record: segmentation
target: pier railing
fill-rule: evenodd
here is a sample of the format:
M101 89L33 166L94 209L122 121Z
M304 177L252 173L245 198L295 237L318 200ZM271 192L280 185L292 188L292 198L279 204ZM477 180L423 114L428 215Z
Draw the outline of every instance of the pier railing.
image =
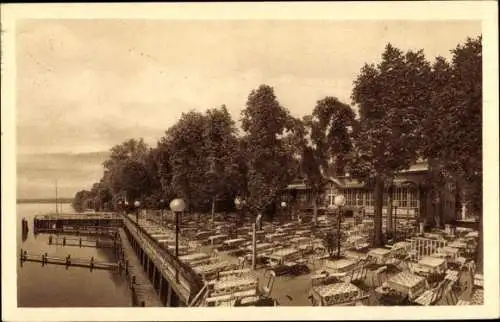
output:
M189 291L189 295L185 297L190 299L190 296L196 294L203 286L203 282L200 276L199 276L187 265L181 262L169 251L161 247L142 227L138 225L129 218L124 216L125 224L130 233L136 237L141 243L145 250L157 264L159 269L169 274L170 281L175 281L177 274L179 278L179 284Z
M120 219L120 216L118 214L108 213L63 213L57 214L53 214L37 215L33 218L36 219L57 219L61 220L68 219Z

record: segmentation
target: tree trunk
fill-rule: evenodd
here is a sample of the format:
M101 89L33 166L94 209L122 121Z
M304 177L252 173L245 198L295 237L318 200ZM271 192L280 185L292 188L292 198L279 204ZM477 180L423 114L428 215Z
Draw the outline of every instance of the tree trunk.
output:
M341 249L341 236L340 236L342 217L342 209L339 209L338 211L337 224L337 258L340 259Z
M393 213L392 204L393 198L392 189L393 191L392 185L390 188L389 186L387 198L388 199L387 212L387 227L388 237L391 236L393 236Z
M261 224L263 215L261 210L260 212L259 210L258 216L256 218L256 223L255 221L256 227L256 228L259 232L261 229Z
M214 224L214 220L215 208L215 203L216 199L215 195L212 199L211 215L212 223L213 224Z
M483 260L483 216L482 212L480 213L479 214L479 221L478 225L479 233L478 243L476 258L476 265L478 273L483 274L483 265L484 267Z
M375 179L374 203L374 240L373 242L375 247L381 247L383 244L382 220L383 197L384 187L384 182L382 177L379 174Z
M317 215L318 211L317 202L317 192L313 192L313 226L316 226L317 224Z

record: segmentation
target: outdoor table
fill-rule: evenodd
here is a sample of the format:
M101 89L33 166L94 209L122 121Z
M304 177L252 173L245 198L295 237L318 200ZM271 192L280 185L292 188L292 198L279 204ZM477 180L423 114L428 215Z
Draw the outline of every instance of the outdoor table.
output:
M161 231L163 232L157 232L148 234L153 238L168 238L173 236L173 234L172 233L168 233Z
M348 250L345 252L345 256L349 259L358 261L359 260L364 259L362 260L366 259L367 255L368 254L352 250Z
M435 233L426 233L425 232L424 237L434 239L441 239L443 238L443 234Z
M383 248L377 248L370 250L368 253L368 255L373 257L376 259L377 263L381 263L381 264L385 262L389 256L391 252L391 250Z
M460 249L466 249L467 247L467 243L463 242L464 241L460 241L456 240L458 241L454 241L448 244L447 246Z
M276 241L274 240L279 239L287 235L284 233L275 233L273 234L269 234L265 235L266 240L271 241Z
M208 239L212 245L219 243L220 243L221 240L229 237L228 235L224 234L217 234L219 235L215 235L208 237Z
M178 247L179 251L187 251L188 249L188 247L183 245L179 245ZM167 245L167 248L170 250L175 250L175 245Z
M213 232L209 231L201 231L197 233L196 233L194 237L194 239L200 240L201 239L207 239L210 235Z
M312 252L313 250L313 246L310 244L300 244L297 246L298 250L299 250L303 252Z
M421 259L418 263L418 265L422 267L426 270L431 273L435 272L440 273L444 272L446 269L446 260L442 258L440 258L428 256Z
M232 239L226 240L223 242L223 244L229 246L236 246L241 244L246 241L245 239L241 238L234 238L236 239Z
M264 230L259 230L261 231L256 231L256 237L258 240L264 238L266 233ZM250 236L251 238L253 234L253 232L252 231L251 231L246 234Z
M269 255L267 255L268 258L276 261L281 264L282 263L289 260L294 259L299 255L299 250L294 248L286 248L275 251Z
M156 239L156 241L160 244L168 245L171 244L175 243L175 240L173 239Z
M347 259L341 259L337 260L325 260L324 264L326 268L335 272L342 273L346 272L350 270L354 267L357 262L358 261Z
M465 238L479 238L479 232L477 231L472 231L474 232L470 232L465 235Z
M321 285L313 287L310 294L316 303L317 303L321 306L344 305L365 300L369 296L356 286L350 283L341 282L325 285Z
M409 296L410 299L414 298L420 295L425 289L427 283L425 277L419 276L406 271L404 271L392 277L385 283L389 288L393 289L398 292Z
M257 252L266 250L271 248L274 246L270 243L257 243L256 246L256 250ZM251 251L252 249L252 245L248 245L246 249Z
M229 278L225 280L215 282L213 287L214 293L217 293L217 295L220 295L242 291L257 287L258 282L256 278L248 276L244 277L235 277Z
M299 231L295 231L295 235L300 236L308 235L312 233L311 232L310 230L297 230Z
M229 264L227 261L222 261L218 262L205 265L198 266L193 268L195 272L202 275L205 274L216 273L226 268Z
M310 241L310 238L304 237L292 237L289 241L292 243L298 244L305 243Z
M210 304L218 305L222 302L227 302L229 301L234 302L238 299L240 299L248 297L253 297L258 294L257 293L257 289L252 289L244 291L238 292L237 292L230 294L223 295L210 297L205 300L205 303Z
M438 252L430 256L437 257L441 257L445 258L451 262L456 262L456 260L460 255L460 249L447 246L446 246L439 249Z
M199 260L205 259L210 257L211 256L205 253L192 253L192 254L180 256L179 258L180 260L188 263Z

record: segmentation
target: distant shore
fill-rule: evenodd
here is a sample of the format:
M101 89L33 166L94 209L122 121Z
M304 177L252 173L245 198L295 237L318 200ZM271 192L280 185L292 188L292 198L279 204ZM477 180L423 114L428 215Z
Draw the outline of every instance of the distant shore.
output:
M21 199L17 199L17 204L34 203L56 203L56 199L54 198L23 198ZM72 203L73 199L74 198L59 198L58 197L57 202L61 204L65 204Z

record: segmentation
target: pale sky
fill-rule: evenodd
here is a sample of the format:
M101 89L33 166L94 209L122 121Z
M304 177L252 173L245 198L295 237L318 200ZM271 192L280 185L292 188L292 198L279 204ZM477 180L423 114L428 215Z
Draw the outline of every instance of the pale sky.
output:
M481 23L472 21L392 21L388 22L324 21L196 21L96 20L33 20L19 23L16 30L17 88L17 134L18 164L25 162L18 170L18 197L36 194L45 185L54 183L50 177L45 184L41 176L39 186L30 176L43 170L38 163L36 171L26 163L33 153L81 153L107 151L112 146L132 137L143 137L151 146L172 125L179 119L181 113L194 109L200 111L226 104L234 119L238 120L250 91L263 83L273 86L279 101L295 116L302 116L311 112L317 101L325 96L335 96L349 104L352 84L364 63L377 63L387 42L403 50L422 49L430 60L439 55L451 57L450 50L467 38L481 35ZM67 170L75 171L74 180L68 178L67 196L72 196L79 188L88 187L101 176L101 157L85 159L86 171L84 176L79 162L67 161Z

